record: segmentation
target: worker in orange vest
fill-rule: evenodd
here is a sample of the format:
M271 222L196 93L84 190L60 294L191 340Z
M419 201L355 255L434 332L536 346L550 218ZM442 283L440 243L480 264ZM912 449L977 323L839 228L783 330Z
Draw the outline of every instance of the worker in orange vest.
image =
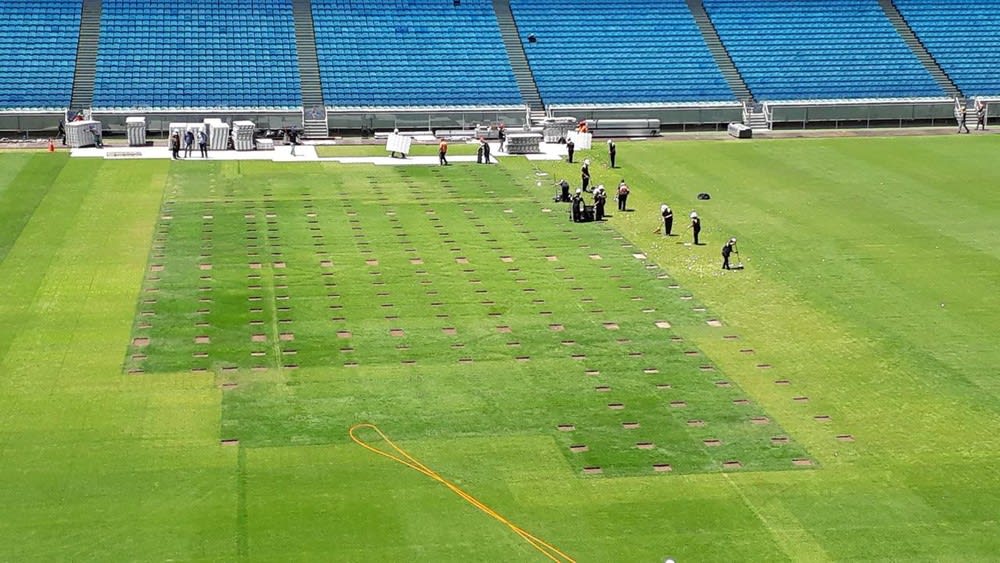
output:
M439 145L439 165L448 165L448 162L446 158L448 147L447 141L442 138Z

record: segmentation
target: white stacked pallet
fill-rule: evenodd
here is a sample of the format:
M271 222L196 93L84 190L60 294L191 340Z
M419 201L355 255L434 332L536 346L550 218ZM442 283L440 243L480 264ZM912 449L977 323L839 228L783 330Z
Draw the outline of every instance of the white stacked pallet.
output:
M233 126L232 135L234 146L237 151L248 151L253 150L253 141L256 128L254 123L249 121L234 121Z
M197 133L204 128L203 123L185 123L175 122L169 124L169 131L171 136L176 132L182 137L182 142L185 134L189 130L196 135L197 140Z
M576 119L572 117L555 117L548 118L542 122L544 141L548 143L558 143L565 140L570 132L576 127Z
M230 134L230 127L220 119L214 118L208 118L203 121L208 128L209 142L209 148L214 151L227 150Z
M542 134L536 133L510 133L507 137L507 154L536 154L540 152L539 146L542 139Z
M66 144L72 148L77 148L95 145L94 132L102 134L102 124L98 121L88 120L82 121L74 121L67 123L65 127L66 133Z
M128 117L126 120L126 129L129 146L134 147L141 146L145 146L146 142L146 136L147 126L145 117Z

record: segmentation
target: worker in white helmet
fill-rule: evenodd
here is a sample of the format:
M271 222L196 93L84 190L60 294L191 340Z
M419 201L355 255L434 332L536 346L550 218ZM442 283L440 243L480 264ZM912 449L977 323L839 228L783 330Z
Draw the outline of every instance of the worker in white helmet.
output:
M694 245L700 245L699 236L701 229L701 221L696 211L692 211L690 215L691 220L691 224L690 228L692 229L694 241Z

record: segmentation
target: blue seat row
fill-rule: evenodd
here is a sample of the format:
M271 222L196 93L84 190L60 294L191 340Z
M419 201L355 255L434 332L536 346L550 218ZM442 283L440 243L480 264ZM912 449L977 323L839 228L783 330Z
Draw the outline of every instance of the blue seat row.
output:
M96 108L193 107L301 107L300 80L291 0L216 0L182 3L172 0L104 0L94 99ZM326 103L333 106L514 105L522 102L490 0L463 0L459 7L446 0L312 0L315 34ZM735 99L706 46L684 0L636 0L627 4L609 0L511 0L511 7L538 87L547 104L724 101ZM940 96L944 94L894 29L875 0L704 0L704 6L737 68L758 100ZM71 97L82 0L0 0L0 108L65 108ZM893 0L917 36L966 95L1000 95L1000 0L982 0L971 6L949 0Z
M48 0L44 2L21 0L3 0L0 5L0 65L0 109L60 109L68 106L71 97L81 13L81 0Z
M385 4L358 0L312 0L315 35L326 104L331 106L484 105L521 105L521 97L506 52L492 5L488 0L463 0L459 7L445 0L410 0Z
M1000 0L981 0L971 3L925 0L896 0L895 4L919 39L965 96L1000 95L1000 11Z
M95 108L172 107L301 107L300 84L291 0L213 0L209 2L179 3L173 0L104 0L103 5L93 104Z
M942 96L944 93L898 34L876 0L767 0L704 0L704 6L731 58L755 97L761 100L786 100L836 98L877 98Z
M710 53L684 0L638 0L624 4L613 0L552 0L542 3L535 0L511 0L511 6L539 91L547 104L726 101L735 99ZM529 42L528 35L534 35L538 42Z

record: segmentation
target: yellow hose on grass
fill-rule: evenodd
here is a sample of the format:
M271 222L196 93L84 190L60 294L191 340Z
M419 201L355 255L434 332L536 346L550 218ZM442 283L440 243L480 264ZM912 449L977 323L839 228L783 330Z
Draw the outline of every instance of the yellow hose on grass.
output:
M394 443L375 424L365 423L353 425L349 430L350 438L360 446L378 455L385 457L419 472L441 484L483 512L502 523L552 561L563 563L575 563L575 560L555 547L536 537L507 519L480 501L423 464ZM360 429L369 429L378 434L395 453L386 452L372 446L360 439L355 432Z

